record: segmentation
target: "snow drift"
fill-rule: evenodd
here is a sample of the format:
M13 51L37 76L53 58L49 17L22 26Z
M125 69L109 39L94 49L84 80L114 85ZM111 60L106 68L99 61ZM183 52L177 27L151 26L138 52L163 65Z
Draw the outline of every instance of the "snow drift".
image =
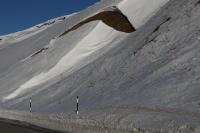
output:
M170 0L103 0L80 12L50 20L26 30L0 37L0 80L0 108L13 110L11 113L13 118L30 122L38 125L47 120L42 126L48 127L52 121L59 121L62 125L66 125L66 120L70 119L76 124L76 122L83 124L78 131L84 127L91 130L98 125L101 127L107 126L106 129L119 127L128 132L133 130L132 127L148 129L155 131L161 131L189 129L198 127L200 125L199 98L199 79L200 75L199 62L199 41L200 7L197 0ZM77 96L80 96L80 116L76 117L74 112ZM29 102L30 96L32 99L32 112L31 116L38 119L27 119L29 108ZM20 115L15 115L15 110L18 110ZM59 113L59 118L53 117ZM64 127L62 128L66 131L71 131ZM9 112L5 117L10 117ZM87 127L90 122L90 128Z
M108 50L109 46L107 45L110 44L110 46L114 45L114 41L112 41L116 38L120 38L120 34L118 32L107 26L101 22L97 22L97 24L95 28L86 36L69 51L65 56L61 58L55 66L46 72L40 74L34 77L21 86L12 93L3 99L4 101L7 100L15 98L19 95L23 95L23 94L27 93L28 89L32 89L30 90L33 91L33 87L40 85L45 82L54 78L56 78L61 74L67 71L69 74L86 65L93 61L95 58L90 56L93 54L93 53L99 51L99 52ZM98 57L99 56L95 57L98 58Z
M112 10L108 11L103 11L99 13L98 13L95 15L85 19L72 27L73 28L70 28L60 35L61 36L68 33L69 32L75 30L81 26L92 21L100 20L104 23L110 27L114 28L115 30L128 33L136 31L135 30L135 29L129 21L126 16L121 13L117 8L113 7L111 8L113 10L111 11Z

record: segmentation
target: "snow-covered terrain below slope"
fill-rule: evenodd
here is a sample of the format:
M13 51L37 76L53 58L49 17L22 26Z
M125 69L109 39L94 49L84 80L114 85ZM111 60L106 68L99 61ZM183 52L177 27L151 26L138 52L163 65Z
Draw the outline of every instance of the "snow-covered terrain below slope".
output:
M109 129L116 133L119 127L121 132L127 132L132 131L134 127L152 131L188 131L188 133L193 129L198 129L200 122L200 94L199 85L200 69L199 52L200 34L199 30L200 20L200 4L197 0L107 0L101 0L94 5L80 12L47 21L32 28L5 36L0 36L0 108L6 111L0 111L0 116L26 121L49 128L61 129L65 131L85 131L89 130L97 132L99 128L103 130ZM101 12L108 12L120 18L117 24L112 24L119 27L132 26L136 31L132 29L128 30L133 32L124 32L117 30L111 25L106 24L105 20L110 24L113 20ZM75 113L77 96L79 96L80 106L80 112L78 117ZM30 97L32 100L32 108L33 114L28 114ZM70 127L65 125L71 125L76 128L72 130ZM103 21L102 17L107 17Z

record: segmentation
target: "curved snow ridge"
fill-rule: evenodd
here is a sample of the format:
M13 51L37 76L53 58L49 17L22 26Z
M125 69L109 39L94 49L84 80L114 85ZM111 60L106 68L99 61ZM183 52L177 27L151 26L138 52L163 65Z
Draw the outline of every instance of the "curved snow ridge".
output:
M34 77L20 86L20 87L13 92L7 96L3 98L3 102L6 102L7 100L11 100L20 96L27 93L28 92L33 91L33 87L36 88L40 85L57 77L61 75L62 73L67 72L67 74L71 74L71 73L76 71L93 61L97 58L101 56L103 54L99 54L93 57L93 53L98 52L96 51L103 53L107 51L110 47L116 46L114 42L115 38L121 38L125 37L128 34L126 33L119 32L111 28L100 21L96 21L94 22L98 22L97 26L85 37L70 51L63 57L59 60L57 64L47 72L44 72Z
M146 0L120 0L111 5L107 6L101 4L108 1L102 1L95 5L78 14L74 15L71 22L75 22L70 24L69 23L68 29L63 33L59 36L59 37L71 31L76 29L84 24L88 23L88 22L97 20L101 20L106 24L111 27L114 28L119 31L124 32L129 32L127 33L134 32L134 31L142 26L152 17L161 9L161 7L165 5L169 0L150 0L152 1ZM112 22L110 21L115 22L117 21L111 21L113 20L111 19L117 20L118 17L119 26L113 23L109 23ZM101 5L101 6L93 11L93 7L98 7L97 4ZM87 11L89 11L90 10L94 12L92 13ZM83 16L81 14L85 13ZM106 18L110 17L110 19ZM125 31L124 29L125 26Z
M130 33L135 31L135 29L129 21L126 16L125 16L115 7L111 7L113 8L110 8L104 11L98 13L93 16L90 17L85 19L82 21L76 24L70 28L60 35L61 36L62 36L70 32L71 31L73 31L77 29L83 25L92 21L95 21L100 20L107 25L121 32L123 32ZM112 10L109 10L110 9Z
M142 26L152 17L168 2L170 1L168 0L124 0L118 4L118 8L120 9L123 14L127 16L129 20L136 29L140 28Z

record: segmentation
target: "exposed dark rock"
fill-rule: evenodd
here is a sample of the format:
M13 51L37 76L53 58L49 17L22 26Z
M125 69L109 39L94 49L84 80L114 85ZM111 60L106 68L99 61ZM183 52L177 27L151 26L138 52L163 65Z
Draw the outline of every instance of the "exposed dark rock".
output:
M196 4L196 6L200 4L200 0L198 0Z
M47 48L43 48L33 54L31 57L33 57L39 54L40 53L44 52L45 51L49 49Z
M123 32L130 33L135 31L135 29L129 21L127 17L121 13L118 9L113 10L115 11L104 11L97 14L91 17L86 19L75 25L71 28L70 28L60 35L61 36L62 36L66 34L71 31L74 31L75 30L81 26L92 21L101 20L107 25L115 29L116 30Z
M60 17L62 18L58 18L58 20L65 20L67 18L65 17Z

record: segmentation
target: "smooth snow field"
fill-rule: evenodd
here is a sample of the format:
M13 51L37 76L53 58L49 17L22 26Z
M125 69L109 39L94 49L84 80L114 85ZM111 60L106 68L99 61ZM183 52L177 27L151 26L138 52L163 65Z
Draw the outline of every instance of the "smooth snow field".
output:
M200 49L199 45L200 41L200 5L198 0L102 0L82 11L50 20L32 27L26 30L4 36L0 36L0 118L19 121L42 127L42 128L66 132L78 132L85 133L104 132L125 133L136 131L157 133L158 132L170 132L199 133L200 125L200 91L199 87L200 67ZM79 98L79 115L76 114L77 104L77 95Z

